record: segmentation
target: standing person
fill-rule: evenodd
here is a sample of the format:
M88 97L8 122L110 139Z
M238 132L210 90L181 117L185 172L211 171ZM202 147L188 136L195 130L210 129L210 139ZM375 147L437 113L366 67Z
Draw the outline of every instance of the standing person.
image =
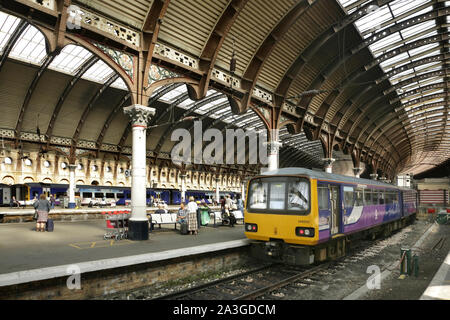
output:
M53 195L53 193L50 197L51 210L52 209L54 209L55 203L55 199Z
M244 209L243 206L244 206L243 201L239 195L237 197L237 206L238 210L242 211L242 214L244 210L242 209Z
M197 235L198 234L198 230L197 211L198 207L193 196L189 197L189 202L187 206L188 232L191 232L194 236L194 234Z
M34 208L37 210L38 214L36 229L37 232L43 232L45 231L45 227L48 219L48 213L50 212L51 206L50 202L47 200L45 194L40 194L40 199L33 204Z

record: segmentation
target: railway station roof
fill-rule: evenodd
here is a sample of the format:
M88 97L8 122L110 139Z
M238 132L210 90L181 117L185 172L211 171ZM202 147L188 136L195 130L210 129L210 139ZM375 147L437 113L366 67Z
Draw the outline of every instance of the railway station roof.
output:
M280 162L282 166L322 167L322 158L333 158L333 151L338 150L351 155L356 166L362 161L392 176L401 173L418 174L445 162L450 156L450 133L448 97L449 21L450 1L432 0L283 0L279 1L263 0L136 0L132 1L106 0L41 0L4 1L0 14L0 89L1 105L0 130L3 139L59 147L65 150L73 146L81 149L115 153L130 153L131 139L129 121L120 109L134 103L147 103L158 110L148 130L148 157L168 160L174 143L169 139L171 131L180 127L193 130L192 122L182 120L193 115L203 121L203 128L278 129L281 143ZM137 85L142 77L145 85ZM60 25L67 20L66 27Z

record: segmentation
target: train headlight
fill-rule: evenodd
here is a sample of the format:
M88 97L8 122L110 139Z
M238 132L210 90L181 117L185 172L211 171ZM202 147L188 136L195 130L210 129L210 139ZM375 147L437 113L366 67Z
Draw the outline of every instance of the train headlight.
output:
M248 232L257 232L257 228L258 229L256 224L254 224L246 223L245 226L245 230Z
M314 237L315 231L315 229L314 228L298 227L295 230L296 235L302 237Z

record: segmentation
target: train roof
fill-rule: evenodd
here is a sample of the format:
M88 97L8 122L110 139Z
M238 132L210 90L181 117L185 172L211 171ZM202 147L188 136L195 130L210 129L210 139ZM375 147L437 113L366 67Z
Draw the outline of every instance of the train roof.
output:
M346 182L356 184L364 184L385 187L400 189L404 189L405 188L400 188L394 185L374 180L358 178L343 175L328 173L320 171L316 171L304 168L296 167L292 167L288 168L283 168L276 170L266 172L261 174L259 177L263 176L284 175L304 175L314 179L325 180L331 180L335 181Z

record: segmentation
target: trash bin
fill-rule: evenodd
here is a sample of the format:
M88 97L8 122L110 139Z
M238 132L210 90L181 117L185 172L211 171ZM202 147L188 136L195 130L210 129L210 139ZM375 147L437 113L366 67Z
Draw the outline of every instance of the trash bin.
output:
M200 208L201 225L204 226L208 225L210 221L209 208Z
M443 225L449 223L450 223L450 214L445 211L440 211L437 216L436 221L439 224Z

